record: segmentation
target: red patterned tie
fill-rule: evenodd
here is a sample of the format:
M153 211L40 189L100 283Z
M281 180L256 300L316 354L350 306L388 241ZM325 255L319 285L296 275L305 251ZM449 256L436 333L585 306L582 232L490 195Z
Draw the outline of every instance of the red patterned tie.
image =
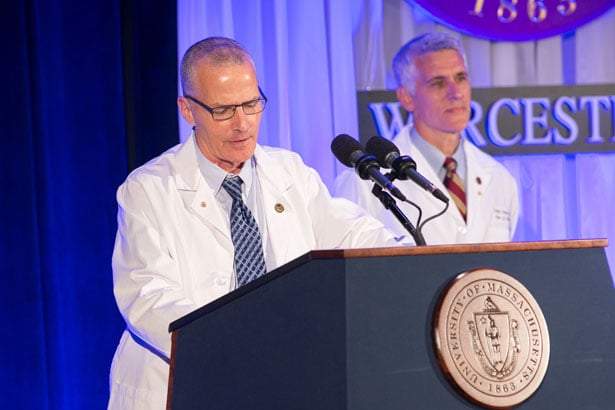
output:
M460 212L465 222L467 216L466 197L462 181L456 171L457 163L453 158L447 157L444 163L444 167L446 170L446 175L444 179L444 184Z

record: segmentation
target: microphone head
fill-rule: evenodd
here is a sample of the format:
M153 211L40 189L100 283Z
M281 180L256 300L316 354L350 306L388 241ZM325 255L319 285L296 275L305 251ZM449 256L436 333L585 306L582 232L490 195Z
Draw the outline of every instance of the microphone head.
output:
M396 145L389 140L380 136L374 136L367 141L366 148L367 152L374 155L378 161L381 167L386 168L391 168L392 164L395 159L399 157L400 152Z
M363 153L363 148L358 141L346 134L340 134L334 138L331 144L331 151L340 162L349 167L354 167L358 157L360 157Z

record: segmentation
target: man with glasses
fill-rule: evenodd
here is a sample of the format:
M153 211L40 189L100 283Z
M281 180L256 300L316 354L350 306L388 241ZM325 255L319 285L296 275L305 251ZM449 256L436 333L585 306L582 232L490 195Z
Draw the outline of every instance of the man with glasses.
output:
M245 49L234 40L216 37L203 40L189 48L181 61L181 80L183 95L178 98L178 105L183 118L194 127L190 138L131 173L118 190L118 229L113 256L114 291L117 303L127 325L114 357L110 377L111 393L109 408L165 409L171 344L169 323L225 294L314 249L390 246L397 245L394 235L356 205L346 200L332 198L317 173L303 163L297 154L281 149L260 146L257 142L260 122L267 99L258 85L254 63Z

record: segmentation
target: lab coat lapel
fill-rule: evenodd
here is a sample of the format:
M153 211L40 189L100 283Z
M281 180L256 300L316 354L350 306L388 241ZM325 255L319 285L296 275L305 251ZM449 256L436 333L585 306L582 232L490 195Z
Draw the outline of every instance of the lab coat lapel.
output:
M466 192L468 215L468 228L470 232L481 232L481 235L487 228L490 219L486 217L486 207L484 203L486 197L485 193L489 190L489 185L491 181L493 172L493 166L483 161L481 156L476 154L477 148L468 146L472 143L466 140L464 145L467 164L467 185ZM486 225L479 229L477 228L481 225Z
M268 235L276 266L288 260L288 255L293 246L294 241L293 235L298 229L293 225L295 222L294 218L287 217L292 211L292 201L289 197L289 190L294 183L292 178L288 171L280 166L277 162L273 160L263 148L257 145L255 152L256 162L257 165L256 170L261 184L263 205L266 218Z
M191 136L189 140L182 144L172 162L173 174L178 192L186 208L197 215L202 223L210 227L219 231L231 240L230 233L227 223L228 216L226 216L217 202L212 191L203 178L199 169L196 157L197 156L195 138Z

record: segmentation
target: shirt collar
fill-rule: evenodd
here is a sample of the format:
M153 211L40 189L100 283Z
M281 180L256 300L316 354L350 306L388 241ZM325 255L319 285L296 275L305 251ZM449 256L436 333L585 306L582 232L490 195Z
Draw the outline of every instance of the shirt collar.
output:
M410 138L411 142L425 158L428 164L433 170L435 174L442 178L444 174L443 167L445 156L442 152L428 142L421 136L418 133L414 127L410 130ZM463 146L466 143L462 135L459 145L451 157L456 160L458 173L459 173L462 180L465 180L466 165L465 152Z
M222 183L227 176L234 175L228 173L206 158L200 150L197 144L196 154L199 169L205 181L215 195L222 188ZM244 185L244 192L250 192L254 178L253 174L255 166L254 162L255 160L253 155L250 159L245 162L241 170L237 175L241 177ZM197 138L196 137L193 132L193 138Z
M444 154L435 147L429 143L422 137L418 133L413 126L410 133L410 138L411 142L424 157L429 165L437 175L444 162L445 158Z

